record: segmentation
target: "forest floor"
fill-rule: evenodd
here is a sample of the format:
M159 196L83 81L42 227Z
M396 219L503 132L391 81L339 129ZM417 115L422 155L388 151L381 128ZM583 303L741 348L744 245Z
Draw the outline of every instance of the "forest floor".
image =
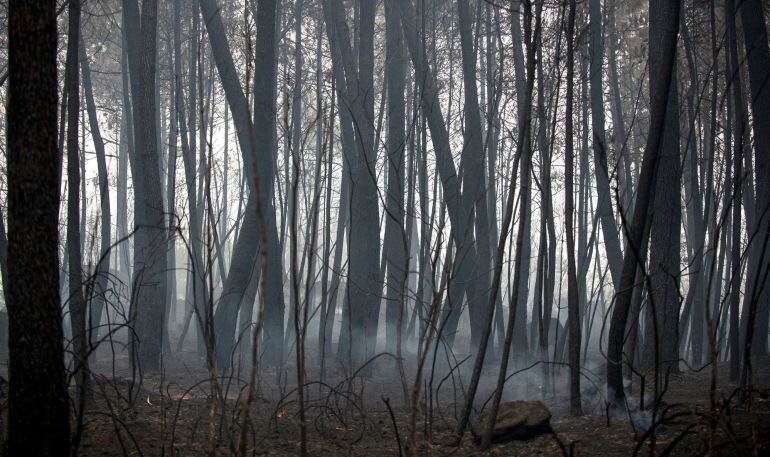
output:
M242 373L219 379L218 383L226 402L218 401L213 411L209 375L189 353L188 360L169 361L163 375L145 375L140 386L129 381L130 373L120 370L112 371L113 364L102 363L95 368L94 395L83 419L83 430L78 456L162 456L233 455L243 421L235 407L244 391L238 390L236 379L245 379L249 374ZM770 455L770 363L764 359L757 364L752 401L741 401L737 386L728 382L728 365L720 363L715 397L717 415L711 413L709 390L711 378L710 367L673 376L657 414L667 418L657 429L654 446L658 455L705 455L713 426L713 455ZM567 397L537 394L538 386L529 386L523 395L519 388L512 397L542 400L551 409L553 434L495 445L483 453L474 443L470 430L459 446L447 446L460 404L453 402L449 377L444 388L447 392L441 407L435 405L429 439L425 440L426 414L417 414L419 454L433 456L497 455L502 456L631 456L637 448L640 455L652 455L650 437L644 436L652 411L608 415L603 400L584 401L585 416L575 418L566 414ZM308 385L306 392L308 456L399 456L398 438L405 444L409 412L403 406L403 391L394 367L374 371L365 382L341 383L342 377ZM258 394L251 407L251 425L247 429L247 455L299 455L299 423L295 393L287 387L296 383L290 367L282 372L261 372ZM211 423L217 430L218 441L211 441ZM480 387L480 396L491 392L491 386ZM5 421L8 406L4 403L0 420ZM391 398L392 416L385 402Z

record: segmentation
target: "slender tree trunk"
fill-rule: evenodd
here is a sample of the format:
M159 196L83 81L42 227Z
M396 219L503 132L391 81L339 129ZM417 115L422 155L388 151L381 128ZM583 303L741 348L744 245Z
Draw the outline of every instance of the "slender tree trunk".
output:
M732 150L733 159L732 220L732 226L731 273L729 303L730 314L729 327L730 380L734 382L738 381L740 374L740 315L740 298L742 278L742 263L741 244L742 232L741 228L742 188L746 185L743 170L743 152L746 130L745 103L742 91L743 86L739 66L740 57L737 49L736 16L736 6L734 0L727 0L725 4L725 12L727 31L729 70L727 77L731 88L732 104L734 112L734 128Z
M82 71L82 81L88 113L89 123L96 154L98 174L101 216L100 227L100 254L96 268L96 283L93 295L90 299L89 327L89 346L93 345L98 338L101 320L108 289L111 252L111 209L109 191L109 178L106 160L105 146L102 137L97 115L92 86L90 66L81 36L80 57L80 63Z
M88 374L86 316L86 304L83 291L84 281L82 265L82 254L80 209L81 175L78 129L78 119L80 114L79 67L78 63L80 38L80 14L81 6L79 0L69 1L68 28L67 64L69 87L64 88L67 92L67 187L68 191L67 208L67 255L70 319L74 351L74 363L73 370L78 390L78 407L81 415L87 384Z
M565 143L565 223L567 250L568 276L567 280L568 288L569 354L570 378L570 411L572 415L582 415L582 410L580 392L580 366L581 328L577 276L575 258L575 247L573 221L574 207L574 153L573 138L574 134L573 119L574 77L574 32L576 9L576 0L570 0L567 27L567 79Z
M532 152L531 127L520 124L516 126L521 131L527 132L524 142L522 155L524 159L520 161L521 186L521 196L524 207L521 212L525 220L522 247L522 258L524 263L519 269L521 277L517 291L518 296L515 300L526 303L529 297L529 276L531 249L531 204L530 200L532 179L531 178L531 160ZM525 42L522 37L520 11L522 0L512 0L512 13L513 58L518 120L523 119L521 113L525 108L526 101L525 96L527 76L525 72L525 62L522 46ZM527 306L517 306L513 333L514 355L521 355L526 352L523 348L527 348Z
M607 161L607 145L605 131L605 122L603 88L602 84L603 68L603 55L602 16L600 0L589 0L590 28L590 72L591 114L593 134L593 146L595 166L595 176L597 188L598 205L601 223L610 271L614 286L618 286L623 256L621 250L618 230L615 220L612 203L612 196L609 183L609 173Z
M121 72L122 92L120 138L117 184L117 240L121 242L118 246L119 269L122 273L121 280L129 283L132 276L129 250L130 242L128 235L128 169L134 149L133 120L130 98L130 88L129 84L126 29L124 27L121 31Z
M302 22L302 6L305 0L295 0L293 9L294 23L294 50L293 85L291 94L285 94L290 100L291 117L290 124L290 135L288 143L288 150L291 160L283 165L293 170L293 164L297 157L302 157L302 121L303 105L302 88L304 81L303 69ZM290 229L299 226L294 219L300 217L299 209L294 206L298 199L293 193L294 179L292 175L292 180L286 182L286 204L287 210L284 219L288 220ZM299 291L290 283L289 291L291 307L285 334L285 339L287 347L294 340L295 308L294 304L300 299L295 293ZM290 238L298 236L298 234L290 233ZM301 281L301 267L297 274ZM290 244L296 240L290 239Z

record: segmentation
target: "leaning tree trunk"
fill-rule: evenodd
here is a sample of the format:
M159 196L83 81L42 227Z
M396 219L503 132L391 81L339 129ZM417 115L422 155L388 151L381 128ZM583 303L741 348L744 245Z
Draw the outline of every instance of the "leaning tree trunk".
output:
M527 302L529 294L528 289L531 247L531 204L530 200L532 179L531 174L531 160L521 160L520 164L521 184L521 196L524 206L521 213L525 220L522 245L522 258L526 259L519 270L521 276L516 299L520 302ZM525 72L525 63L522 45L525 41L522 37L520 11L522 0L512 0L512 16L513 60L518 120L524 119L520 115L525 108L526 101L525 96L527 76ZM515 319L514 338L514 350L516 355L523 355L527 346L527 306L519 306L515 308L518 314ZM516 127L527 135L523 138L523 147L522 156L526 158L532 156L531 127L520 124Z
M413 22L417 16L412 0L393 0L398 7L406 44L419 82L421 98L421 107L430 131L436 157L436 165L443 189L443 194L452 227L452 234L457 248L456 259L463 259L455 265L448 297L456 310L448 310L449 319L444 331L445 338L450 345L458 323L463 294L467 297L475 297L475 287L472 277L477 257L470 217L461 192L458 176L451 153L451 145L448 131L441 108L435 75L429 66L423 45L418 38L418 30Z
M106 161L106 152L99 125L93 93L90 66L81 36L80 57L82 72L82 80L88 114L90 128L96 154L98 175L101 214L100 227L100 257L96 266L96 280L92 297L90 298L89 321L89 344L92 345L98 338L102 314L104 310L109 280L109 272L111 253L111 209L109 193L109 178Z
M256 16L258 49L254 65L261 70L254 75L254 121L250 117L249 106L236 72L219 9L216 0L199 0L213 55L236 128L244 166L257 214L253 226L241 228L241 235L247 230L260 233L266 242L267 269L263 272L265 288L265 303L269 304L264 311L264 349L269 363L277 363L282 360L284 301L283 297L281 260L273 204L273 179L275 140L274 132L275 120L275 95L274 91L276 72L275 45L275 16L277 8L275 0L260 2ZM220 336L221 344L232 344L232 338L224 339ZM230 351L218 351L220 356ZM249 257L250 251L243 254ZM233 273L232 265L229 274Z
M484 174L485 151L482 135L482 128L477 85L477 56L472 29L473 19L468 0L458 0L458 6L464 89L464 116L465 120L464 143L461 159L461 167L463 171L463 198L468 214L472 215L475 208L474 224L476 235L477 263L471 267L475 269L474 280L477 284L475 296L468 296L468 300L475 302L469 305L469 314L471 325L471 352L477 348L481 334L479 330L483 324L484 310L482 306L486 304L490 285L490 260L492 256L490 238L485 235L489 233L489 221Z
M507 375L507 370L517 315L516 308L520 306L526 306L526 302L522 303L520 299L519 288L521 287L523 263L530 260L523 257L524 253L522 247L525 236L527 206L525 200L527 196L523 188L520 199L520 210L518 230L516 244L514 281L511 294L510 307L503 350L488 420L484 425L481 445L483 449L487 449L491 444L493 428L497 417ZM526 67L527 75L525 99L526 104L519 112L519 119L523 128L520 132L517 145L517 153L521 155L522 161L531 161L531 150L524 149L531 127L531 103L534 86L536 60L535 55L535 47L542 45L541 36L541 29L543 2L537 4L534 16L534 29L532 29L532 17L531 4L525 5L525 43L527 47L527 63ZM512 206L509 202L506 209L506 221L510 221ZM513 198L511 185L509 200ZM508 232L508 226L503 226L504 231ZM499 248L504 244L500 243Z
M602 16L600 0L590 0L589 4L590 26L590 75L591 115L593 134L593 146L595 165L595 174L598 196L597 201L610 271L613 283L617 289L621 268L622 258L618 230L613 213L612 198L609 182L609 173L607 161L607 146L604 123L605 119L604 111L602 77L603 48L602 39Z

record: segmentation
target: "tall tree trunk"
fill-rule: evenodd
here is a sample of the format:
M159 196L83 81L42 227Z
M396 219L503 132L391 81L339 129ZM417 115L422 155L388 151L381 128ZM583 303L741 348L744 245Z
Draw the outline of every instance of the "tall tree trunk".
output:
M80 55L80 63L82 71L82 81L88 113L89 123L96 155L97 163L101 214L100 229L100 254L96 268L96 282L93 295L90 299L89 326L89 345L93 345L94 341L98 338L101 319L108 290L110 261L111 255L111 209L109 191L109 178L106 160L106 154L97 115L92 86L90 66L83 41L81 36Z
M616 0L611 6L607 7L607 22L610 30L608 34L611 40L608 50L608 73L612 102L611 116L612 115L615 158L618 164L618 181L621 209L627 214L626 218L630 217L632 211L633 183L631 171L628 143L629 138L626 128L618 71L617 47L622 39L618 34L615 16L618 1Z
M770 314L770 289L764 285L770 270L768 259L770 255L770 86L766 83L770 72L770 57L766 21L761 0L745 0L740 3L741 16L748 66L752 113L752 126L754 134L754 150L756 189L755 225L747 229L754 241L748 251L750 257L756 257L757 271L748 270L755 276L754 286L748 292L745 298L751 302L756 301L756 328L753 332L755 338L748 341L753 355L761 355L767 352L769 318ZM743 308L747 310L752 305Z
M51 0L35 2L15 1L8 4L8 94L7 116L8 228L8 282L4 283L9 319L9 369L11 373L8 406L8 438L5 449L8 454L36 457L69 455L69 408L63 352L62 318L60 309L58 244L59 168L57 144L57 35L56 2Z
M730 311L729 328L730 380L734 382L738 381L740 373L740 338L739 334L740 322L740 298L742 278L742 263L741 244L742 232L741 227L742 189L746 185L743 170L743 152L746 135L745 101L742 93L743 83L739 66L740 55L738 54L736 25L736 11L735 0L725 0L725 12L727 31L729 70L726 80L731 81L731 97L734 115L734 126L732 150L733 160L733 184L731 204L732 208L732 243L729 306Z
M386 35L387 109L388 131L386 140L388 176L386 200L385 229L385 243L384 247L387 266L386 289L386 351L396 354L397 348L398 326L402 325L405 312L405 296L402 289L407 277L407 242L404 222L405 148L406 144L405 119L405 74L406 63L403 42L403 35L398 16L398 12L392 2L385 2Z
M531 126L517 125L518 130L528 133L524 140L522 156L525 158L520 162L521 185L521 196L524 207L520 213L526 219L522 234L524 238L522 242L522 259L526 259L519 269L521 275L516 300L527 303L529 295L529 277L531 245L531 205L530 198L531 192L531 159L532 153ZM512 0L511 18L512 22L513 52L514 75L515 81L518 120L523 119L521 113L525 108L526 100L525 96L527 75L525 73L525 62L522 47L524 41L522 37L520 11L522 0ZM517 306L515 309L518 314L515 319L513 335L515 354L520 355L527 346L527 306Z
M132 340L132 364L145 371L159 369L161 357L162 326L165 309L167 269L167 232L162 201L156 116L155 83L157 16L157 0L142 0L141 14L136 0L124 0L129 67L134 117L134 139L136 151L133 169L135 196L135 227L134 284L138 290L132 295L136 298L132 306L132 322L134 329Z
M279 248L272 194L275 142L274 130L276 58L275 35L277 5L275 0L259 2L256 19L258 48L254 65L262 70L254 74L254 121L249 116L249 105L239 82L216 0L199 0L211 46L212 54L217 67L236 128L244 166L257 215L252 226L248 227L244 224L240 234L250 231L261 234L260 238L265 240L267 268L264 272L265 302L270 305L264 311L264 348L268 363L277 363L283 359L283 327L284 305L282 282L281 254ZM232 339L219 334L220 344L232 345ZM244 255L249 256L251 251L245 250ZM229 352L220 350L219 355ZM230 274L234 271L231 265Z
M521 193L519 222L516 245L516 256L513 288L512 292L504 346L489 415L489 419L484 426L481 445L483 450L490 446L492 438L492 431L497 417L505 383L508 375L507 371L515 323L517 317L516 308L526 304L520 302L519 287L523 278L521 274L523 263L530 261L523 258L522 246L526 236L525 232L527 221L526 188L523 186ZM535 48L542 45L541 36L541 30L543 2L536 4L536 10L534 14L534 30L532 26L532 19L531 3L526 3L524 20L525 30L525 42L527 49L527 62L526 69L527 73L526 90L524 99L526 103L519 113L520 124L523 128L520 132L517 147L518 152L525 151L522 160L531 162L531 155L524 148L526 138L530 137L531 119L530 119L532 95L534 87L536 56L535 58ZM512 205L508 204L506 218L510 220ZM503 230L507 233L508 227L504 225ZM509 195L508 199L513 199L513 195Z
M678 364L678 330L680 311L679 273L680 267L680 239L682 214L681 205L681 157L679 145L680 133L676 65L672 69L671 81L668 91L664 125L658 156L655 185L653 189L653 210L650 215L650 261L648 274L650 283L655 284L648 295L647 318L645 326L645 352L646 366L650 369L662 370L665 374L676 371ZM658 62L653 61L650 66L651 75L656 75Z
M436 156L436 166L442 185L443 193L452 226L452 233L458 253L453 257L459 261L452 265L456 274L449 275L453 278L450 285L449 299L454 309L446 309L449 318L445 330L444 335L450 345L453 341L455 331L459 320L463 294L467 297L475 297L475 285L472 277L477 257L471 221L461 190L451 152L451 145L439 98L435 76L429 66L423 45L418 38L418 30L413 21L417 17L412 0L394 0L398 6L406 44L420 85L421 103L422 110L425 114ZM475 301L469 304L476 307ZM482 327L475 331L483 331Z
M166 189L168 240L168 281L164 330L164 349L170 353L170 329L169 325L173 320L176 313L177 295L177 285L176 276L177 272L176 249L176 181L179 135L179 120L177 93L177 89L179 82L177 78L178 74L174 65L176 56L173 38L168 46L168 64L172 71L173 79L169 87L169 138L166 177ZM179 16L175 14L174 19L174 24L178 24ZM175 3L175 13L179 11Z
M591 115L593 134L593 146L595 166L595 176L597 188L598 206L607 257L613 282L617 290L623 256L621 251L618 228L615 221L612 203L612 196L609 183L609 173L607 161L607 145L605 131L605 122L603 88L602 84L603 66L602 12L600 0L589 0L590 29L590 80L591 102Z
M617 408L624 408L625 393L623 388L622 359L625 331L633 293L637 266L644 263L645 254L640 250L649 234L648 219L653 193L655 174L659 164L659 153L664 135L668 93L673 79L679 22L680 1L650 0L649 6L650 22L649 34L650 40L650 126L642 163L642 169L638 181L633 218L630 225L628 238L629 248L624 256L619 284L616 290L615 305L612 315L608 337L607 368L607 385L609 400Z
M706 230L706 221L704 217L703 205L697 167L698 159L698 137L696 120L697 116L696 99L700 92L694 53L686 21L681 19L682 36L691 84L687 95L688 131L686 143L689 147L686 152L689 166L685 170L684 177L686 178L685 195L687 203L687 241L689 257L688 264L692 265L692 272L684 310L679 326L682 339L687 341L687 332L689 328L693 363L702 364L705 336L706 308L706 290L710 268L707 262L704 266ZM679 135L678 128L670 134ZM662 271L663 276L670 277L669 273ZM674 116L673 112L667 116ZM673 145L672 140L667 141Z
M355 66L354 50L350 45L350 33L345 18L345 8L339 0L328 0L323 3L325 21L332 51L338 57L333 65L341 66L344 73L344 83L336 85L345 98L355 126L355 149L345 149L351 168L350 237L348 245L349 275L348 292L351 335L350 357L354 366L360 366L375 350L381 291L379 259L379 222L375 167L373 70L374 72L373 34L376 5L373 0L360 0L359 4L358 67Z
M570 399L570 411L572 415L582 415L580 391L580 366L581 328L577 276L575 258L575 247L573 221L574 209L574 149L573 138L574 134L573 119L574 77L574 32L576 9L576 0L570 0L567 27L567 78L565 143L565 224L567 248L568 278L568 311L569 333Z
M459 25L462 56L464 91L464 116L465 120L464 143L461 159L461 168L463 172L463 197L467 212L474 222L476 237L477 263L471 267L475 270L473 278L477 284L475 296L468 296L468 300L476 302L475 306L469 306L469 315L472 329L480 329L483 324L484 311L482 306L486 305L490 283L490 270L489 260L492 256L489 236L489 221L484 175L484 166L486 151L483 144L482 129L477 82L477 56L472 29L473 19L468 0L458 0ZM478 347L480 335L479 330L471 331L471 352Z
M302 21L302 6L305 0L294 0L294 52L293 85L291 94L285 94L290 100L291 113L290 136L288 140L288 151L292 160L283 164L288 170L293 169L294 160L301 160L302 154L302 119L303 107L302 86L304 82L303 70ZM292 175L292 181L287 181L285 190L287 211L284 219L288 219L290 228L299 226L294 219L300 217L299 209L294 206L299 197L294 194ZM289 311L290 315L287 323L285 335L286 347L294 341L295 303L300 299L296 294L294 284L290 282L289 290L291 307ZM290 233L290 244L295 241L292 237L299 236L295 233ZM301 281L301 269L297 274ZM286 72L290 71L287 64Z
M79 67L78 63L80 38L80 14L81 6L79 0L71 0L68 6L68 40L66 70L68 74L69 87L64 88L67 92L67 179L68 183L67 216L67 255L70 320L74 351L74 365L73 370L78 390L78 407L81 415L88 379L86 315L86 304L83 292L84 279L82 267L82 255L80 209L81 175L78 128L78 119L80 114Z
M130 98L131 100L128 71L127 41L125 28L121 29L121 73L122 91L120 137L117 184L117 230L116 237L119 242L118 249L118 263L121 273L121 280L130 285L131 271L131 264L129 258L130 245L128 225L128 170L134 150L133 119Z

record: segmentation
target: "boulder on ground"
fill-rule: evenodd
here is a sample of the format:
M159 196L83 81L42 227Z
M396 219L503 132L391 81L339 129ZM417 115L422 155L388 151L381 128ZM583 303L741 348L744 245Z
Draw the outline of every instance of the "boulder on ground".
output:
M550 424L551 412L539 401L526 401L520 400L500 404L497 416L492 433L492 443L506 442L514 440L527 440L542 434L553 433ZM488 423L490 412L486 409L478 418L472 428L475 442L479 443Z

